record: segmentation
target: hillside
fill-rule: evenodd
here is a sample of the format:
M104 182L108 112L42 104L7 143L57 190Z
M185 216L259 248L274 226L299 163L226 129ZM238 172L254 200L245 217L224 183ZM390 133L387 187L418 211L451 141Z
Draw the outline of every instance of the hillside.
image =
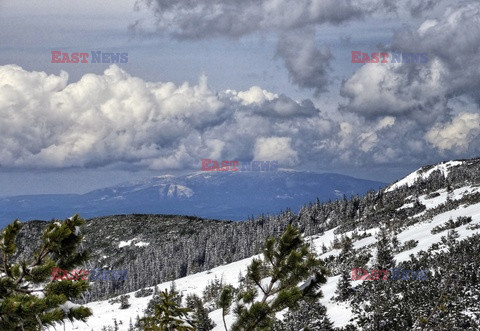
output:
M118 268L128 269L129 281L124 283L94 282L89 299L129 292L131 308L120 311L117 304L112 305L106 301L91 302L87 305L95 311L87 326L81 323L66 326L68 330L98 330L104 325L113 325L113 318L122 322L119 330L127 330L130 319L142 314L151 296L135 298L132 291L158 284L159 289L170 287L174 278L177 291L201 295L207 285L216 279L239 287L239 272L245 273L246 267L254 255L259 253L266 237L279 235L289 223L299 227L332 272L323 288L324 297L320 302L327 307L327 314L337 327L346 327L350 322L355 329L367 329L372 321L384 325L383 329L393 329L392 321L407 323L416 316L432 314L434 323L451 323L449 330L462 329L475 330L480 320L480 313L477 304L480 292L477 281L480 262L477 254L480 248L480 159L471 159L426 166L379 192L370 192L364 196L327 203L316 202L305 206L296 214L288 211L276 216L262 217L244 222L223 222L176 216L144 215L124 215L90 220L83 230L86 238L85 246L93 249L95 258L89 267ZM372 269L376 262L377 243L376 236L381 228L387 229L391 240L391 252L398 266L408 269L429 269L428 281L352 281L355 291L347 301L333 300L336 285L343 270L355 268ZM35 221L26 227L24 240L31 237L41 223ZM217 330L221 330L220 311L207 302L212 308L210 315L216 322ZM347 236L352 242L352 248L345 252ZM234 315L228 315L226 320L232 322ZM381 297L383 301L372 306ZM451 298L443 303L445 296Z

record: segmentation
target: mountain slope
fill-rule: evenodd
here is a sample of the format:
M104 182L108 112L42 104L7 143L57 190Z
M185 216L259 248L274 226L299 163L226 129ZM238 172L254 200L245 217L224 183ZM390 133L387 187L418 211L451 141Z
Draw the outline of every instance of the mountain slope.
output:
M397 263L408 260L410 254L416 254L422 251L426 251L434 244L443 242L441 237L446 233L431 234L432 229L447 222L451 218L455 219L460 216L471 216L473 221L456 229L460 236L457 240L465 239L475 234L480 235L480 202L468 206L459 208L438 214L429 221L423 221L408 227L398 235L399 243L403 245L410 240L418 241L417 246L401 251L394 255ZM153 297L134 298L134 292L130 292L130 299L131 307L123 311L118 310L118 304L112 305L106 301L92 302L86 305L94 310L94 314L85 325L77 322L72 325L67 325L66 330L87 330L91 328L99 331L103 325L113 325L113 318L122 323L119 330L127 330L130 318L134 321L137 315L141 316L149 301ZM235 288L239 286L239 273L245 274L247 267L255 256L174 280L177 290L185 296L189 294L196 294L200 296L207 285L216 279L221 279L227 284L232 284ZM334 301L336 285L340 277L335 271L322 288L324 295L321 301L327 308L328 315L337 327L341 327L347 325L353 316L352 310L348 303ZM315 235L305 239L311 242L315 249L322 258L327 259L340 255L340 249L334 247L334 242L341 234L337 232L338 226L320 235ZM374 253L374 246L375 240L374 235L380 230L376 227L363 232L370 235L366 238L354 240L354 248L358 250L364 250ZM217 325L213 330L218 331L224 330L220 309L211 311L210 316ZM439 190L440 195L430 206L430 210L447 201L446 191ZM172 282L164 282L157 285L159 290L169 289ZM460 198L465 190L458 189L450 195L455 198ZM234 316L231 312L226 319L228 325L234 322ZM480 187L467 189L471 192L480 192ZM328 246L328 251L322 254L322 245ZM367 263L366 268L372 269L374 261ZM353 231L341 233L351 238ZM365 281L352 281L357 286ZM420 214L413 217L419 218ZM427 198L423 195L422 200Z
M413 310L413 318L417 318L421 311L428 316L444 290L452 291L449 305L460 311L472 317L465 324L480 319L480 311L468 300L476 300L480 291L477 283L472 283L472 273L480 271L480 261L478 254L467 251L468 247L480 249L480 158L446 163L424 167L384 190L369 193L362 197L325 203L318 202L301 207L299 214L287 212L274 216L262 217L244 222L228 222L201 220L179 216L143 215L125 215L89 220L84 230L87 247L92 248L95 256L91 267L128 269L129 281L123 283L93 282L90 299L130 292L132 306L123 311L105 301L87 303L95 311L87 326L81 323L67 326L67 330L98 330L104 325L113 325L113 317L122 322L119 330L127 330L129 319L141 315L151 297L134 298L132 291L159 284L160 288L170 287L170 281L174 279L178 291L201 294L206 285L217 277L237 287L239 271L245 274L246 267L253 256L259 253L266 237L280 234L289 223L298 226L333 273L322 288L324 292L323 304L327 306L327 313L337 326L346 325L372 299L371 295L384 292L385 288L371 288L375 282L355 281L357 289L354 300L341 302L332 299L341 270L357 267L374 269L377 240L374 235L384 226L399 239L392 251L398 266L408 269L429 269L430 282L389 282L390 291L396 290L397 295L384 297L391 305L381 308L385 314L393 315L402 303L394 301L397 297L409 300L416 295L421 299L410 307L402 307L399 312ZM346 236L352 239L354 252L364 264L345 262L342 256L342 246ZM31 246L35 226L41 227L41 221L25 225L20 247L25 251ZM216 330L221 330L220 310L214 310L209 314L218 324ZM460 275L457 283L450 282L454 274ZM459 234L457 239L451 232L453 228ZM229 315L226 323L232 322L234 317ZM395 315L401 321L408 319ZM473 239L466 244L461 245L468 239Z

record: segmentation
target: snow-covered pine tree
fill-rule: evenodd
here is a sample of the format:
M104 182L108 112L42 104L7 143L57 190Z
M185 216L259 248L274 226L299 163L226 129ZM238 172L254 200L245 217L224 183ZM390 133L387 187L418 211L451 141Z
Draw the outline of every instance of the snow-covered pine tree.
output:
M395 261L393 257L393 249L390 237L388 232L385 227L380 227L380 231L378 233L376 238L377 240L376 249L377 247L376 264L376 269L382 270L389 269L395 267Z
M1 231L0 238L0 252L1 256L0 271L0 330L42 330L44 325L52 325L62 322L67 319L85 321L92 313L88 308L69 302L79 297L89 287L88 280L51 280L52 268L59 268L63 270L72 270L75 266L80 265L88 259L88 254L84 251L79 251L78 247L83 238L79 230L85 220L76 215L64 221L54 221L50 222L43 233L40 245L31 257L25 257L15 262L13 257L17 251L16 238L23 226L21 222L16 220Z
M353 292L353 290L351 284L351 277L350 273L348 269L344 269L341 273L340 279L339 279L335 293L337 295L337 299L340 301L345 301L349 299Z
M129 321L129 326L128 331L135 331L135 330L131 317Z
M120 309L126 309L130 307L129 299L129 295L123 295L121 296L120 297Z

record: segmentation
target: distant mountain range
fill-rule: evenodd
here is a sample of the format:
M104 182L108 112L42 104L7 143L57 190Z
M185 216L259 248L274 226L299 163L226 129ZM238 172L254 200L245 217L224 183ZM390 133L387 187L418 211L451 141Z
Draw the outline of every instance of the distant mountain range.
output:
M39 220L62 219L77 213L86 218L108 215L135 213L193 215L205 218L235 220L245 220L250 216L256 216L262 213L277 213L288 208L296 212L303 205L316 200L325 201L356 195L362 195L372 189L377 189L386 185L380 182L365 180L337 174L290 171L281 170L274 172L198 172L190 175L174 176L168 175L155 177L144 181L127 183L107 188L95 190L82 195L68 194L26 195L0 198L0 227L4 226L17 218L23 221L35 219Z

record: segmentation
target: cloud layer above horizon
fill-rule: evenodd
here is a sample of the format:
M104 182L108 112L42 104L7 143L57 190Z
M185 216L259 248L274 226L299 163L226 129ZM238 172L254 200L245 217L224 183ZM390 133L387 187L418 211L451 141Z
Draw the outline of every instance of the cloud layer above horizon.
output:
M455 156L478 151L478 132L480 125L480 115L471 111L445 117L445 122L434 122L429 126L412 118L390 115L373 118L357 117L340 121L329 117L308 100L296 101L284 95L279 95L254 86L244 91L227 90L215 91L208 87L207 78L202 75L197 85L176 85L170 82L146 82L113 65L101 75L87 74L80 81L68 84L68 74L64 72L57 76L39 72L31 72L14 65L0 66L0 108L3 119L0 123L0 138L3 142L0 151L0 166L6 168L37 168L44 169L78 167L150 168L154 170L197 169L201 159L278 160L281 166L288 168L321 161L322 166L335 166L381 164L414 158L421 159L440 152Z
M216 91L208 85L206 76L201 76L198 83L148 82L112 64L103 74L86 74L79 81L69 83L67 71L56 75L26 70L17 65L0 65L0 167L20 169L60 169L69 167L169 170L198 170L201 158L220 160L278 160L281 167L312 169L435 162L440 158L480 157L480 3L472 1L460 2L455 8L441 5L446 1L405 1L400 5L392 1L308 0L286 1L269 0L237 2L212 0L186 1L137 1L137 5L151 11L155 18L155 32L184 41L214 38L233 40L260 33L274 33L276 40L274 54L280 59L293 84L302 90L313 91L314 98L301 100L254 85L243 90L224 89ZM382 47L388 52L428 53L428 63L372 63L359 65L353 73L339 83L332 70L333 52L327 45L319 44L316 35L319 28L365 19L377 15L406 15L413 18L410 25L396 31L390 43ZM337 95L339 101L334 110L322 108L322 99L327 91ZM142 23L137 21L130 30L142 34Z

